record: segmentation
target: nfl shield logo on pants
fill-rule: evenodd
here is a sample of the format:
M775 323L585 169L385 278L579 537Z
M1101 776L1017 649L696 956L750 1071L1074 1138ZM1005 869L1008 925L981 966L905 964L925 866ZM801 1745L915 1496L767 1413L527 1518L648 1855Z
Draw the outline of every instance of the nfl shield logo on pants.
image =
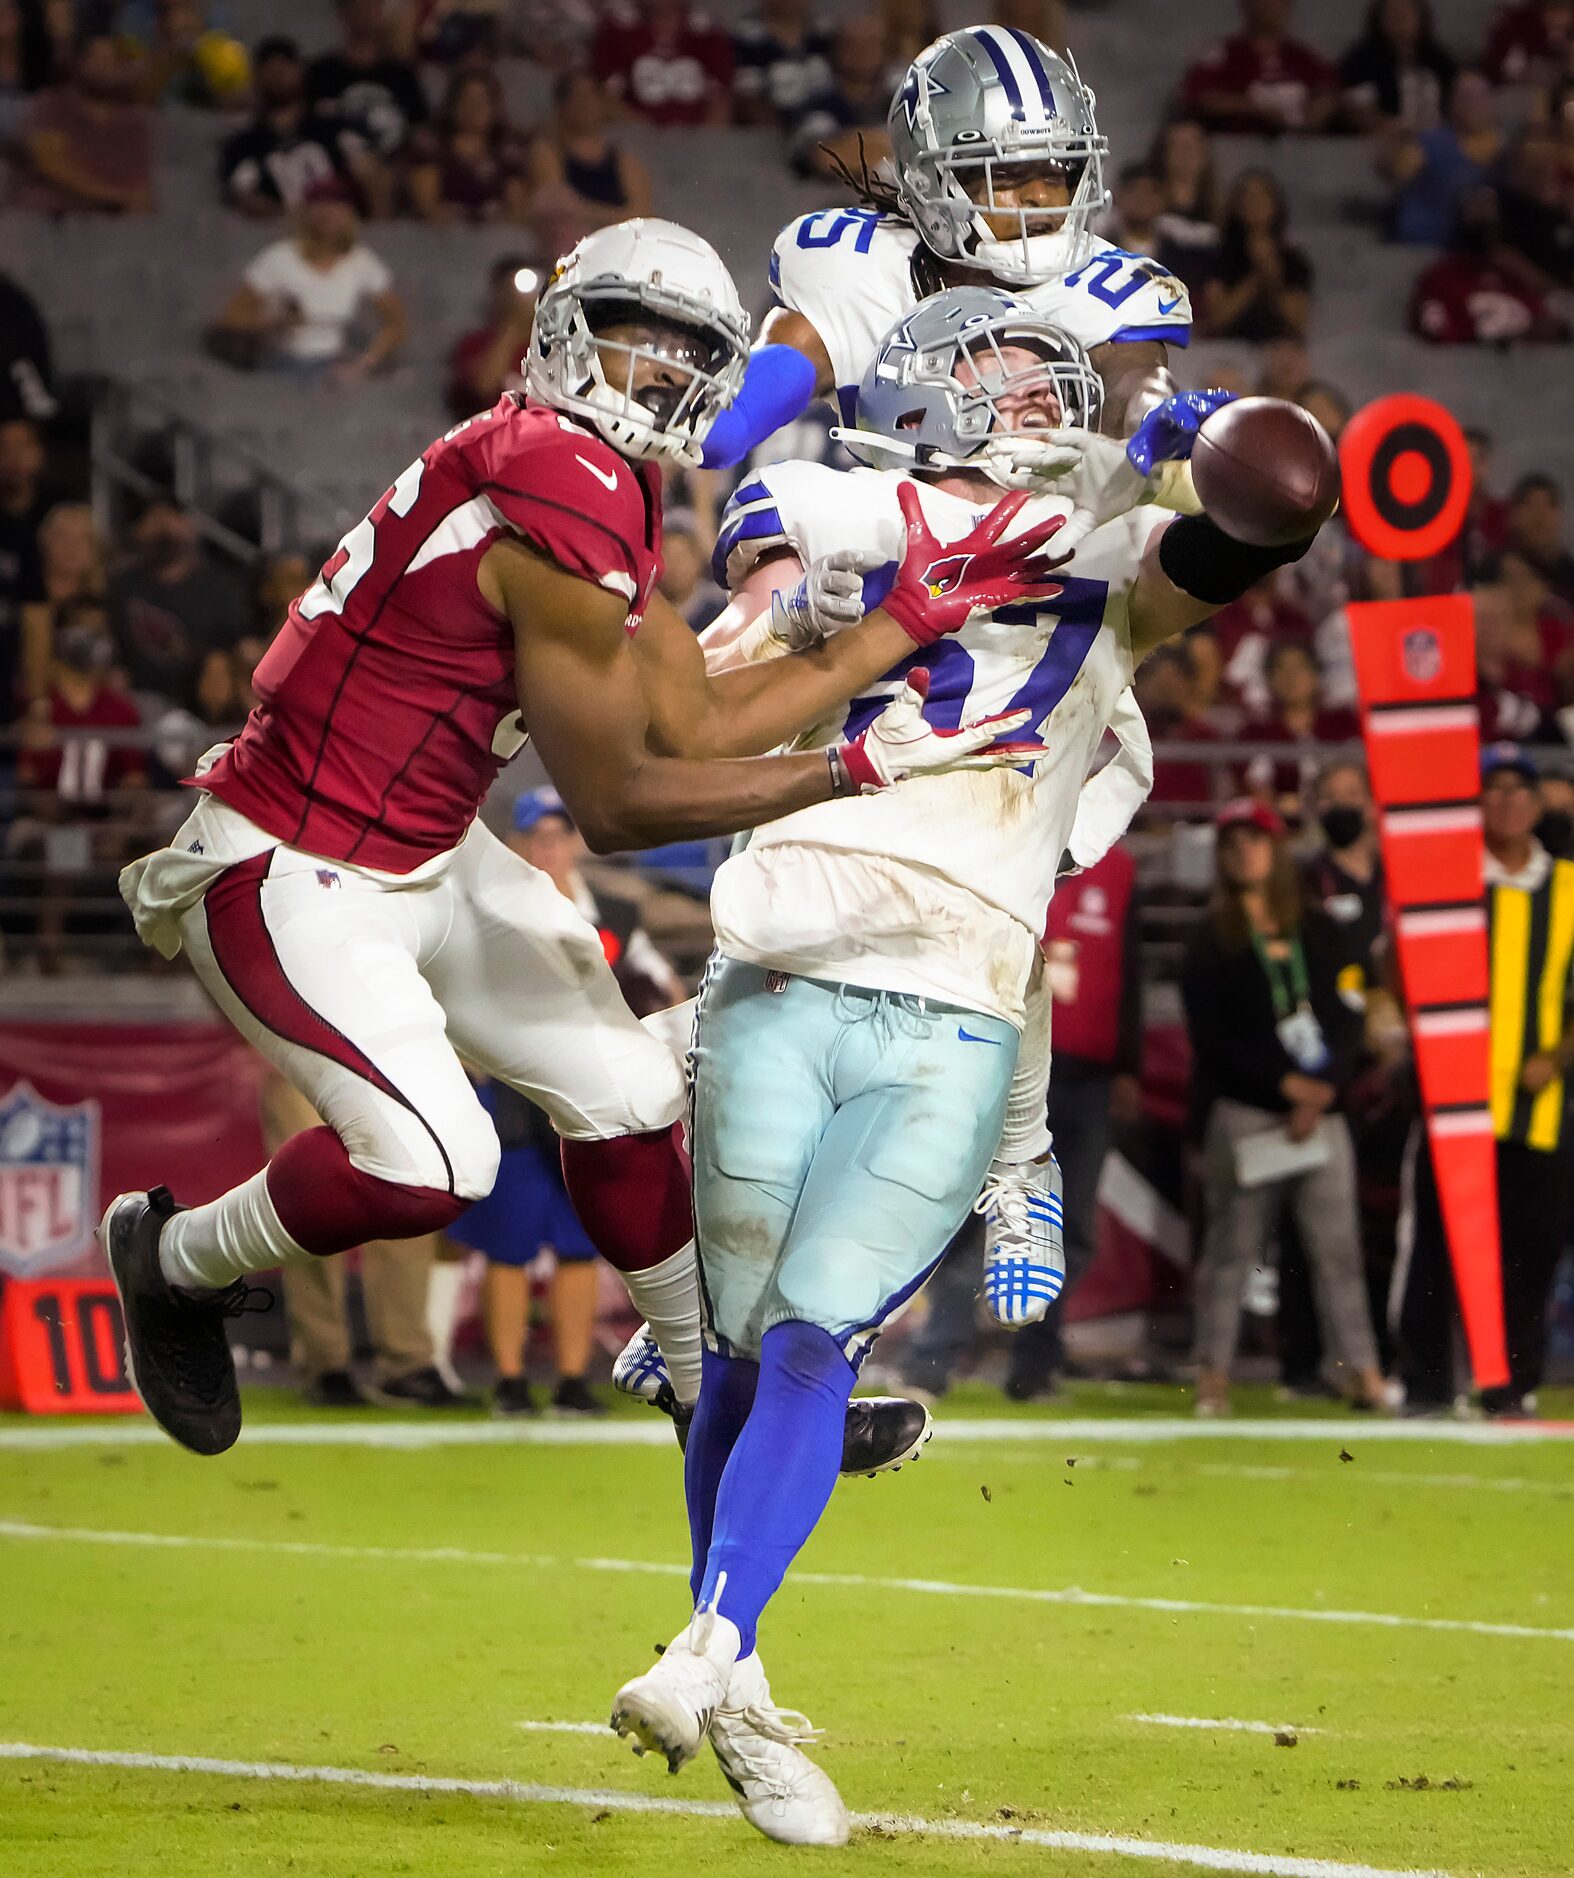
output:
M1420 627L1405 633L1401 644L1401 657L1405 674L1413 683L1424 684L1434 682L1442 670L1442 652L1437 633L1431 627Z
M0 1272L27 1279L70 1263L91 1246L98 1200L100 1105L91 1099L67 1108L44 1099L24 1080L0 1100Z

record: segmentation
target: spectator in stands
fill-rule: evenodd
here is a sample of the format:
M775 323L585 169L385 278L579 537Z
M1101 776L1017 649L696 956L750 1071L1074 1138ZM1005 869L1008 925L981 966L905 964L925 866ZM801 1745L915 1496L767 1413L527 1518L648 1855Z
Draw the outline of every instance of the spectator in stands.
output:
M359 220L345 187L329 177L312 184L297 215L295 233L264 248L251 262L207 339L213 354L242 369L269 368L308 378L326 377L342 385L356 382L388 366L402 349L406 333L405 311L386 263L359 239Z
M553 1407L575 1414L600 1414L603 1408L587 1386L597 1292L597 1262L564 1190L556 1136L547 1117L531 1103L497 1085L488 1085L481 1094L497 1125L506 1152L492 1194L465 1212L448 1236L484 1252L489 1261L482 1300L488 1338L498 1373L493 1410L502 1415L533 1414L536 1405L524 1372L529 1303L529 1268L545 1249L554 1252L553 1315L558 1375ZM685 989L644 931L634 902L592 889L580 869L588 853L555 789L539 788L516 801L509 845L553 884L600 933L603 948L630 1007L644 1015L682 1000Z
M1363 989L1379 982L1376 953L1386 925L1385 880L1371 791L1363 761L1350 757L1333 757L1317 773L1310 791L1310 805L1324 844L1305 866L1302 883L1309 903L1318 906L1346 935L1350 962L1359 967Z
M408 186L412 208L421 220L434 223L523 220L528 198L522 147L508 119L501 84L495 72L464 67L454 72L435 125L414 134L409 153Z
M840 22L831 46L831 83L808 102L792 127L789 142L789 159L799 175L835 180L840 177L839 163L858 175L861 149L871 168L891 154L885 124L891 93L886 66L886 33L879 14L863 13Z
M1164 213L1171 238L1204 248L1217 244L1222 203L1210 134L1202 122L1192 115L1172 116L1157 134L1149 151L1148 164L1158 174L1164 198Z
M35 423L17 416L0 422L0 725L9 724L14 716L25 667L23 644L25 610L43 599L43 577L39 534L51 501L44 484L45 456L42 436Z
M586 66L600 22L600 0L511 0L512 43L526 52L534 63L556 74Z
M1438 345L1490 345L1503 348L1522 343L1556 343L1568 340L1569 330L1533 282L1534 271L1504 241L1498 196L1491 187L1475 188L1461 198L1457 233L1452 248L1424 269L1412 290L1409 318L1412 331Z
M1264 343L1258 358L1258 375L1252 389L1254 395L1295 401L1300 388L1312 379L1311 357L1304 340L1298 337L1285 337Z
M107 588L104 548L90 507L85 503L57 503L47 511L37 530L39 577L37 599L23 605L21 616L22 645L21 684L23 696L30 699L41 695L47 683L55 635L64 609L78 603L104 604Z
M1061 1330L1065 1304L1092 1263L1097 1249L1097 1193L1113 1124L1131 1125L1140 1118L1143 1025L1136 865L1127 849L1118 843L1094 866L1057 883L1043 940L1048 988L1054 1012L1054 1060L1049 1099L1049 1127L1063 1177L1066 1277L1063 1294L1044 1319L1013 1334L1005 1391L1013 1399L1024 1400L1053 1391L1065 1361Z
M401 154L414 128L425 122L429 111L416 67L395 48L383 0L338 0L341 34L339 47L313 61L307 73L307 92L313 108L324 111L355 132L378 157L386 161Z
M1264 714L1247 718L1239 728L1240 741L1296 745L1353 742L1361 735L1358 717L1348 709L1328 710L1322 702L1320 672L1310 647L1301 639L1276 639L1268 644L1264 672L1270 707ZM1304 757L1281 761L1258 755L1249 760L1243 781L1247 794L1273 805L1285 820L1298 824L1302 811L1302 796L1314 768Z
M1135 691L1155 749L1154 784L1148 800L1156 807L1198 808L1210 806L1219 796L1213 767L1204 760L1165 758L1162 746L1168 743L1217 743L1218 731L1197 712L1195 696L1196 671L1189 639L1172 641L1158 647L1136 668Z
M1565 540L1562 489L1552 476L1534 472L1521 478L1512 489L1503 518L1502 545L1520 554L1542 574L1553 594L1566 605L1574 605L1574 556L1570 553Z
M47 690L28 710L19 773L23 786L50 793L59 805L78 813L103 810L107 793L118 788L146 786L145 758L140 747L71 735L85 730L134 731L141 725L141 715L118 681L115 645L101 601L81 600L64 607L53 643Z
M494 263L490 271L485 323L461 336L450 353L447 401L450 414L459 420L491 407L505 390L523 390L520 365L528 348L540 274L520 256L504 256Z
M935 0L877 0L877 10L883 26L888 96L898 85L912 61L939 37L944 29Z
M57 412L50 338L41 314L31 295L12 277L0 271L0 425L19 417L46 424Z
M159 787L174 788L193 773L200 757L213 745L236 736L244 724L249 708L243 700L241 674L235 653L215 648L204 657L195 683L192 709L172 705L152 721L150 729L154 781Z
M1429 0L1370 0L1362 34L1343 55L1339 68L1344 123L1361 133L1396 124L1421 133L1441 122L1456 72L1456 61L1436 33Z
M610 0L592 48L590 69L609 94L632 114L660 125L724 124L730 121L732 104L733 54L729 37L684 0Z
M235 576L206 557L192 517L170 498L155 498L144 510L133 531L134 559L109 582L110 619L121 660L134 687L191 709L196 703L196 682L209 651L231 647L248 622L244 592Z
M254 632L265 644L282 626L288 607L311 583L313 570L308 557L298 552L287 550L265 556L253 570L251 615Z
M1574 222L1570 216L1559 138L1549 125L1532 125L1520 131L1498 181L1497 192L1503 242L1524 265L1525 276L1544 296L1574 286Z
M629 218L650 215L653 204L651 180L641 159L618 146L607 130L610 108L606 93L587 71L562 73L554 85L554 111L547 128L532 141L527 164L531 215L544 256L563 254L587 233Z
M1518 549L1506 549L1497 560L1497 580L1506 595L1513 624L1516 652L1526 663L1551 680L1555 701L1560 706L1574 697L1574 610L1554 595L1544 570Z
M710 552L715 540L703 541L697 517L691 510L678 509L666 513L663 534L663 568L657 584L662 594L696 632L710 624L721 610L726 597L710 575Z
M1567 0L1502 0L1491 25L1483 61L1486 72L1496 84L1546 83L1567 70L1574 47L1574 6Z
M1266 1259L1275 1221L1284 1205L1291 1207L1310 1263L1324 1342L1342 1367L1345 1391L1354 1405L1375 1409L1385 1400L1362 1269L1354 1155L1341 1104L1363 1042L1361 1017L1340 995L1337 978L1346 960L1336 932L1316 909L1305 909L1283 825L1266 805L1245 799L1227 805L1218 816L1217 882L1207 916L1187 948L1180 984L1193 1055L1192 1122L1201 1141L1208 1218L1195 1286L1197 1414L1212 1417L1230 1413L1230 1381L1248 1279Z
M741 21L733 32L734 88L737 121L744 124L773 124L784 127L830 82L830 40L811 10L810 0L763 0L758 10Z
M1287 34L1294 0L1240 0L1243 31L1217 44L1187 71L1181 85L1185 106L1215 131L1260 135L1313 132L1326 128L1338 105L1337 75L1320 54Z
M1549 712L1555 707L1557 692L1553 677L1527 658L1523 631L1510 594L1500 583L1486 583L1472 589L1477 683L1477 709L1484 741L1540 741Z
M23 171L13 199L17 207L44 213L143 214L153 210L153 130L151 109L135 99L135 74L115 39L104 33L81 40L66 82L38 95L25 120L22 133Z
M1402 121L1385 127L1378 149L1376 166L1395 192L1389 207L1388 222L1390 237L1399 243L1438 247L1453 241L1458 227L1460 205L1467 193L1487 182L1504 146L1498 119L1498 102L1489 82L1478 70L1458 73L1449 96L1446 120L1430 127L1418 127Z
M276 36L259 42L253 59L255 112L251 123L225 140L220 153L220 178L226 202L241 212L259 219L272 219L300 206L312 184L333 177L356 190L364 208L375 214L387 214L391 202L387 172L360 134L337 117L313 110L306 101L306 69L294 40Z
M1574 782L1568 775L1543 772L1538 783L1538 817L1533 832L1534 836L1555 860L1569 859L1574 852Z
M1115 181L1111 210L1098 231L1125 251L1154 258L1166 271L1184 277L1182 269L1195 264L1198 251L1172 242L1167 233L1163 192L1159 174L1145 163L1123 165Z
M50 85L69 65L71 37L76 29L71 7L57 5L48 8L34 0L0 0L0 143L9 144L23 117L27 98Z
M196 107L231 108L243 101L251 83L251 69L245 46L207 23L203 0L156 0L150 12L122 8L117 35L135 62L137 94L152 106L168 100Z
M418 57L449 68L492 69L505 50L505 22L506 0L422 0L415 39Z
M1339 389L1321 380L1309 379L1298 388L1293 399L1326 430L1331 439L1337 444L1352 413L1351 402Z
M1242 171L1233 181L1228 195L1220 244L1204 297L1200 326L1208 337L1240 339L1259 343L1282 337L1298 337L1305 332L1313 274L1308 257L1287 239L1288 204L1282 187L1270 171L1255 168Z

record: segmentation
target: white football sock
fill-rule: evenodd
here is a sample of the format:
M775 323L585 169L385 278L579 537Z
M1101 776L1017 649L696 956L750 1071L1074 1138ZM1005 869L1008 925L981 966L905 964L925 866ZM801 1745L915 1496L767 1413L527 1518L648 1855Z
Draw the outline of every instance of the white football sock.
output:
M164 1224L159 1241L159 1262L166 1278L174 1284L197 1290L222 1288L243 1274L271 1270L285 1264L306 1262L313 1256L294 1241L282 1225L267 1186L265 1169L213 1202L177 1213Z
M681 1404L690 1405L696 1400L700 1389L702 1341L700 1322L700 1303L695 1246L693 1240L660 1264L635 1272L620 1273L636 1309L646 1320L665 1361L674 1392Z
M426 1326L432 1342L434 1364L449 1387L457 1393L463 1393L463 1385L452 1365L452 1353L468 1259L436 1260L429 1273L426 1306Z

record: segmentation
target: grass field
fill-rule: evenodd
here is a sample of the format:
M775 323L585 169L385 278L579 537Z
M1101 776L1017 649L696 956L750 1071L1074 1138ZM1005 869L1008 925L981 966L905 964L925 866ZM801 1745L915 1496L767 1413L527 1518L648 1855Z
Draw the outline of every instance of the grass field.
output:
M1402 1871L1553 1877L1574 1870L1574 1442L1456 1439L1497 1430L1406 1425L1401 1440L1344 1417L1288 1439L1289 1423L1177 1428L1178 1394L1126 1399L1090 1388L1060 1414L1011 1414L981 1390L948 1398L926 1459L896 1476L845 1484L761 1637L777 1695L829 1731L821 1756L856 1813L906 1817L862 1824L845 1852L792 1852L765 1844L734 1812L714 1763L702 1759L676 1779L603 1733L520 1726L603 1721L613 1692L683 1620L685 1539L676 1454L645 1412L614 1419L601 1443L476 1422L305 1417L254 1399L239 1448L201 1463L128 1423L53 1430L0 1417L0 1871L7 1877L450 1874L763 1872L1108 1875L1223 1868L1313 1878ZM21 1746L239 1763L221 1771L21 1756ZM1265 1723L1270 1731L1168 1725L1145 1717ZM377 1784L330 1783L324 1770L351 1770Z

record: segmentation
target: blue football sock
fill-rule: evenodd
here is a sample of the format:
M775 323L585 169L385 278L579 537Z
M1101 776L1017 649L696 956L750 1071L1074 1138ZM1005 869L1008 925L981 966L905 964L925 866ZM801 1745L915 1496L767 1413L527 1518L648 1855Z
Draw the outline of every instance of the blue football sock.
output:
M714 1600L724 1572L725 1584L716 1608L740 1629L742 1656L754 1649L758 1618L822 1515L837 1480L842 1455L845 1414L856 1375L833 1336L817 1326L788 1321L765 1332L754 1405L724 1471L715 1507L714 1530L696 1603L703 1606Z
M761 1366L751 1359L724 1356L707 1349L702 1354L702 1382L685 1449L684 1484L690 1524L692 1556L691 1589L697 1598L705 1570L717 1497L725 1465L745 1425L755 1396Z

